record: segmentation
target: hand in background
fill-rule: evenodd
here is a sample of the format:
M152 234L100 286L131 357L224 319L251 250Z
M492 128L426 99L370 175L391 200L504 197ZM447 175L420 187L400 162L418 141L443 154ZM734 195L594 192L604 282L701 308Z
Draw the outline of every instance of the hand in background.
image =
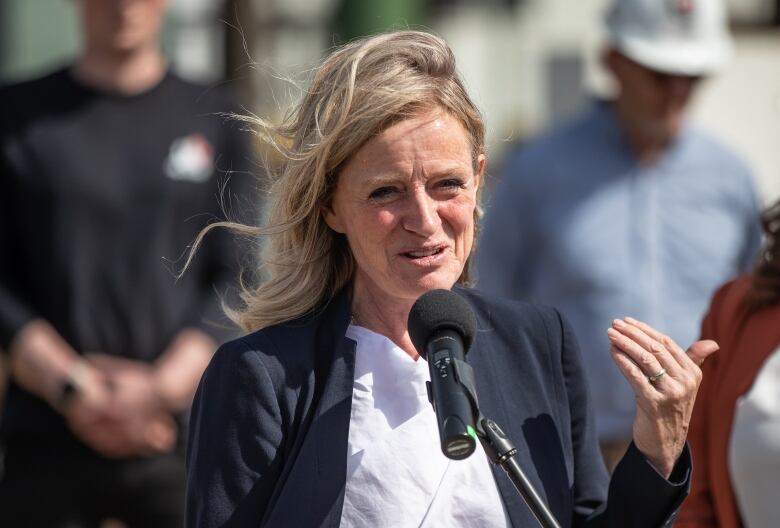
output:
M684 447L697 391L702 378L702 373L699 367L708 356L719 348L715 341L707 340L695 342L686 353L671 339L644 323L630 318L615 321L607 333L612 345L610 349L613 359L629 382L635 393L637 409L633 427L633 439L635 444L648 460L665 478L669 477Z
M65 402L61 402L60 409L72 431L87 444L102 453L111 450L111 435L106 434L105 425L110 422L111 394L106 380L102 373L91 367L86 362L82 362L73 368L80 370L77 390Z
M175 446L177 430L172 414L188 406L201 375L215 348L215 343L200 330L185 327L172 341L168 348L154 364L100 354L79 355L46 320L34 319L20 329L9 347L9 369L16 382L63 414L72 431L85 443L104 456L114 458L150 455L171 450ZM68 379L75 388L63 401L62 389Z
M103 455L111 458L141 456L170 451L174 446L176 439L176 424L171 414L164 406L156 386L153 367L142 362L100 354L87 354L85 358L90 368L98 373L107 391L107 411L100 420L89 423L85 422L75 423L68 419L76 433ZM80 395L68 411L68 416L86 406L89 399Z
M9 365L12 376L19 385L49 404L53 408L62 413L72 431L86 444L107 457L127 451L123 446L127 435L117 432L116 420L112 417L113 403L113 391L105 374L83 359L46 320L36 319L28 322L15 335L9 348ZM73 389L67 394L62 393L68 382Z

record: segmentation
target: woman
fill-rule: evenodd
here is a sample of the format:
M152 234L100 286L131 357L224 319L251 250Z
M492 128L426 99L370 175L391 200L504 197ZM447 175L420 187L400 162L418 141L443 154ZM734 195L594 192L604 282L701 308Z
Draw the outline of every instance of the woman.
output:
M678 526L686 528L735 528L745 526L756 528L777 526L777 499L780 486L780 390L780 248L780 200L764 213L763 223L768 240L758 266L753 273L726 284L715 294L708 314L703 323L703 336L717 340L725 350L704 365L705 381L702 385L691 424L690 441L697 460L697 470L694 475L691 497L681 511Z
M454 288L476 312L478 333L467 359L474 369L482 413L498 422L517 445L519 462L562 526L659 526L672 517L686 493L690 464L684 437L700 375L697 364L717 346L710 342L697 343L689 355L652 329L634 320L617 321L609 333L613 356L638 393L634 443L613 478L607 501L608 478L600 457L574 336L556 311L527 304L493 300L467 289L485 163L483 122L456 73L452 52L440 38L420 32L398 32L355 41L325 59L299 107L278 131L263 127L285 153L286 163L271 194L270 228L245 232L269 235L262 257L266 280L243 295L247 305L233 316L252 334L221 347L204 375L194 403L188 459L188 526L533 526L534 519L502 471L490 467L480 450L465 461L448 461L440 454L434 416L424 394L427 369L408 337L406 322L410 307L421 294L433 288Z

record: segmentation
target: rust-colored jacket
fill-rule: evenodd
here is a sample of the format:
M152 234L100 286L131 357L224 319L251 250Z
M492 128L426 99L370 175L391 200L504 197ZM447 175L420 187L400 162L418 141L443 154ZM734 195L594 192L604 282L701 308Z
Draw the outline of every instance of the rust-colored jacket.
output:
M675 526L679 528L738 528L742 526L728 471L728 452L736 402L739 397L747 393L763 363L780 342L780 305L774 305L749 314L742 304L750 286L750 276L744 276L723 286L716 293L702 327L702 338L713 339L719 343L720 350L707 359L702 367L704 377L698 393L688 438L693 456L693 480L691 494L683 505Z

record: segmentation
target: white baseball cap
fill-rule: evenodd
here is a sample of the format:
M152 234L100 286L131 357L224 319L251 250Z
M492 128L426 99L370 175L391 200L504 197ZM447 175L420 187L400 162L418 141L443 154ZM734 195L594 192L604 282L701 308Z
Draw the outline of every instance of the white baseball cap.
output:
M607 16L607 27L612 46L629 58L650 69L670 74L696 76L711 74L725 65L731 57L732 45L727 25L726 7L721 0L615 0Z

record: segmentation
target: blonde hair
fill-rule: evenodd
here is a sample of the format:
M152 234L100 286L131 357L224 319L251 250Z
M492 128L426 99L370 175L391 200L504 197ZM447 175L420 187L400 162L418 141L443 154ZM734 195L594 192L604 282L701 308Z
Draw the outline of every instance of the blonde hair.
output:
M455 68L454 55L446 43L435 35L417 31L400 31L360 39L338 48L324 60L300 104L276 127L258 118L251 119L259 134L282 155L283 162L272 183L267 204L269 214L266 228L222 222L208 227L226 226L241 234L266 237L260 256L264 277L257 285L249 288L242 284L241 297L245 305L239 309L224 308L229 317L245 330L250 331L294 319L311 312L328 301L351 282L355 267L354 260L345 237L331 230L322 218L322 206L330 203L341 167L371 138L393 124L435 108L445 109L462 123L470 139L475 173L478 167L478 157L484 153L484 126L480 113L467 94ZM470 257L458 282L464 284L469 282ZM475 211L475 225L482 212L478 207Z

